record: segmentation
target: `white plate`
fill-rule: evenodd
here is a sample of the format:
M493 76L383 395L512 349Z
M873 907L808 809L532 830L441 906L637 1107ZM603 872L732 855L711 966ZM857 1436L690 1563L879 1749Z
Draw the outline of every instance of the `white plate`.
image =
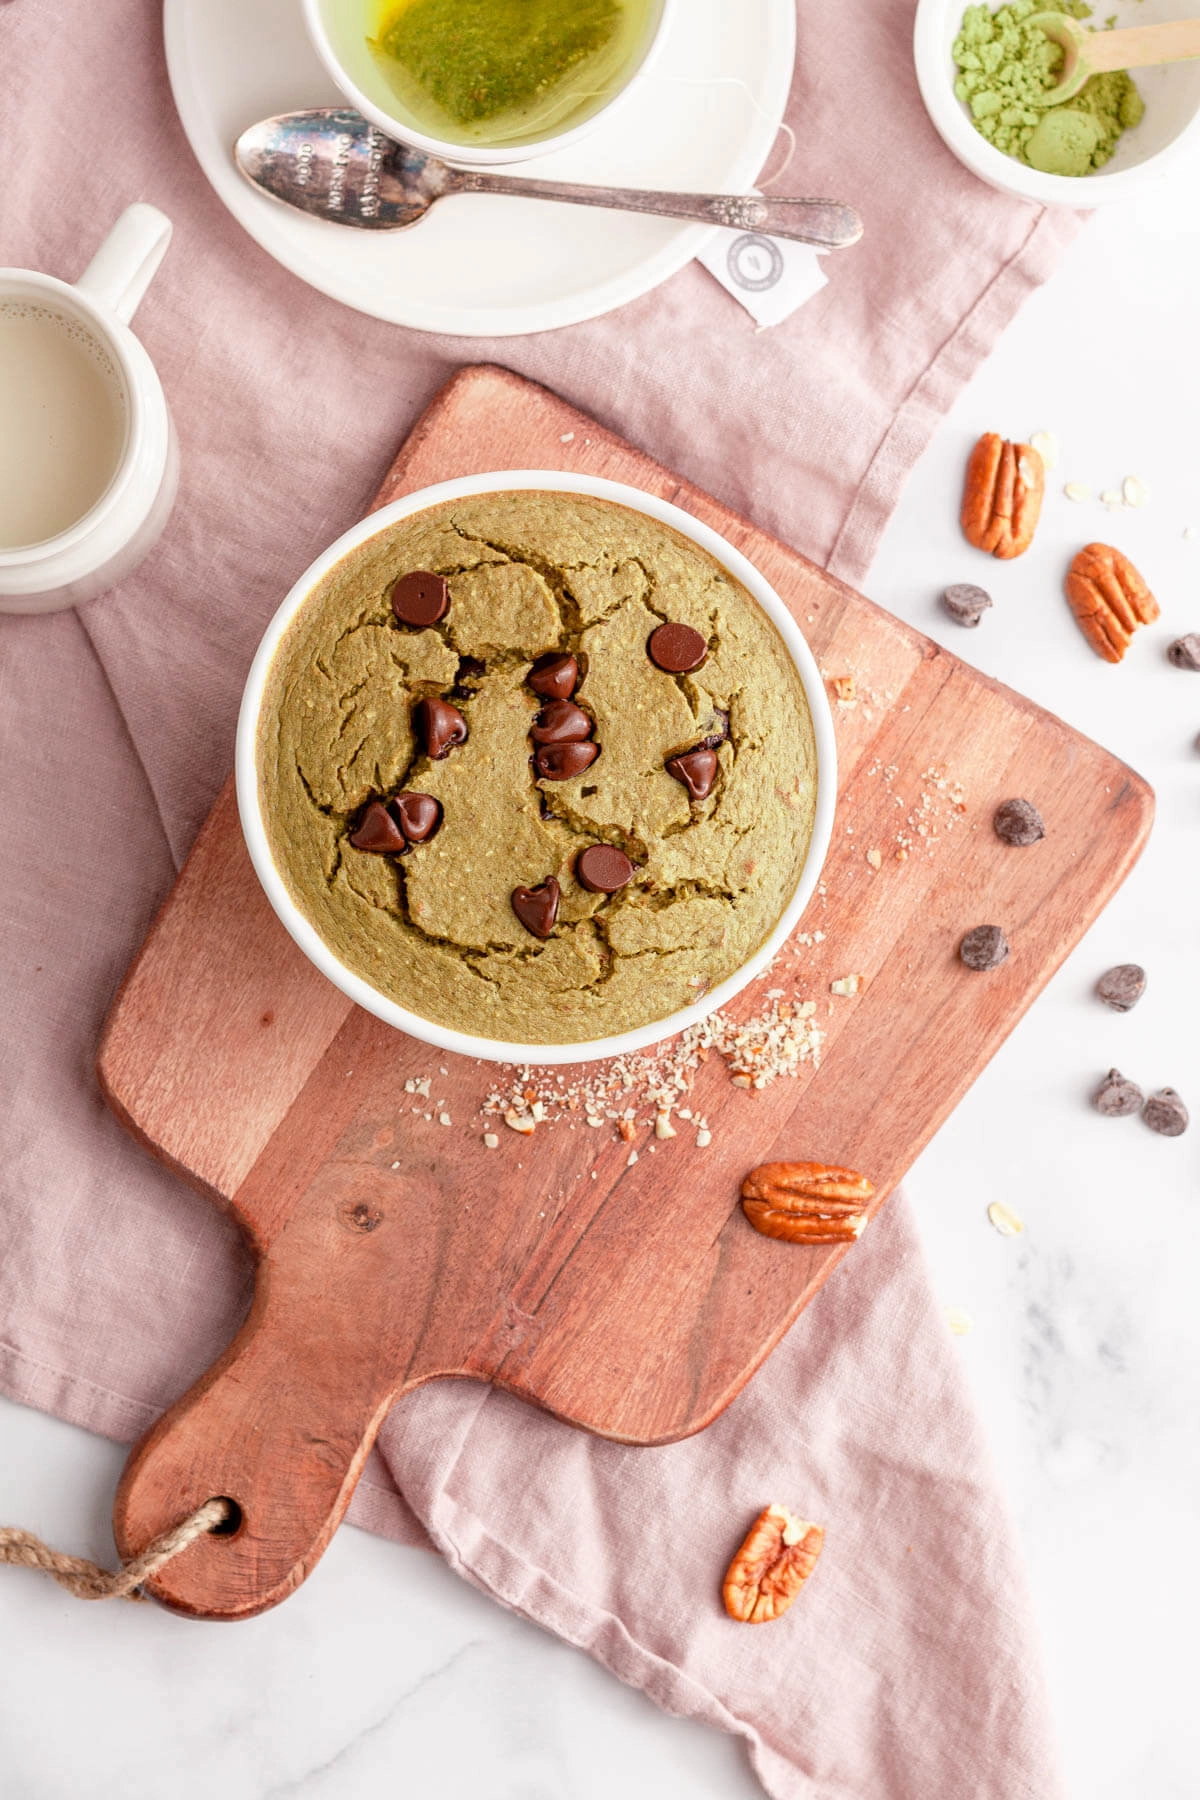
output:
M713 234L713 228L494 196L464 195L442 202L416 229L391 235L356 231L295 213L249 187L233 166L229 147L243 128L265 116L340 100L307 37L296 0L165 0L164 21L169 76L182 124L201 166L231 212L262 247L305 282L363 312L408 327L463 336L509 336L552 329L601 315L652 289L692 259ZM689 0L678 8L654 71L638 79L612 117L570 150L532 160L513 171L614 185L734 192L750 189L769 156L790 89L795 39L794 0Z

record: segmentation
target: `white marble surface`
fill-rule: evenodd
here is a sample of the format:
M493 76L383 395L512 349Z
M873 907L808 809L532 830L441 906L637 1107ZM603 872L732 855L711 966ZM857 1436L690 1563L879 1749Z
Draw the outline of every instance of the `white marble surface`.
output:
M1200 854L1200 679L1165 666L1164 643L1200 623L1200 543L1181 534L1200 521L1200 225L1196 162L1135 207L1099 214L1047 289L1035 297L939 432L895 515L868 589L876 599L1114 748L1157 787L1159 822L1141 865L922 1159L910 1182L940 1296L975 1322L959 1346L1027 1552L1071 1800L1191 1800L1200 1788L1200 1711L1194 1703L1194 1616L1200 1570L1200 1317L1195 1300L1200 1239L1200 953L1195 926ZM499 1610L426 1555L343 1530L312 1581L279 1611L233 1629L194 1624L145 1608L82 1605L33 1575L0 1571L0 1795L3 1800L275 1800L298 1794L321 1800L597 1800L610 1796L733 1800L759 1793L731 1740L660 1714L578 1654ZM122 1452L54 1421L0 1402L0 1514L87 1553L111 1555L107 1519ZM962 543L953 518L965 450L981 428L1018 435L1049 426L1065 450L1034 550L1016 566L986 565ZM1084 649L1058 591L1064 557L1090 536L1114 538L1138 560L1164 604L1164 619L1114 672ZM1090 1083L1113 1062L1149 1086L1173 1084L1192 1102L1197 1124L1179 1141L1158 1140L1136 1120L1102 1121L1085 1105ZM1093 979L1112 961L1143 961L1151 982L1138 1011L1122 1019L1089 998ZM1118 518L1061 497L1063 478L1107 488L1134 472L1151 485L1148 505ZM960 631L935 609L940 586L982 579L997 603L976 633ZM998 1237L983 1214L994 1197L1018 1207L1028 1228L1018 1241Z

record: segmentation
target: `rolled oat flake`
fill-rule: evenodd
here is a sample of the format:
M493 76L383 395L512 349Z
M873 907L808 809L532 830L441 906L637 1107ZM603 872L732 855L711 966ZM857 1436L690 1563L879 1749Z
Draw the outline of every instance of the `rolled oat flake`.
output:
M1024 848L1035 843L1045 837L1044 821L1037 808L1026 799L1016 798L1005 802L996 811L993 822L996 835L1007 844Z
M1189 1123L1188 1109L1176 1091L1168 1087L1155 1092L1146 1100L1142 1113L1143 1121L1158 1134L1173 1137L1181 1135L1187 1128Z
M1146 986L1146 972L1140 965L1129 963L1112 967L1097 981L1096 994L1109 1007L1121 1013L1130 1011L1142 996Z
M1200 633L1193 632L1179 638L1168 647L1167 654L1169 661L1177 668L1192 671L1200 671Z
M1129 1116L1141 1110L1144 1098L1141 1089L1133 1082L1124 1077L1115 1068L1110 1070L1093 1096L1093 1105L1102 1116L1111 1117Z
M949 586L941 596L942 606L949 616L962 626L969 628L978 627L984 612L992 606L993 602L987 591L975 584L964 583Z
M965 966L975 971L984 972L995 969L1007 959L1010 948L1002 930L995 925L981 925L968 932L961 941L959 948L960 957Z

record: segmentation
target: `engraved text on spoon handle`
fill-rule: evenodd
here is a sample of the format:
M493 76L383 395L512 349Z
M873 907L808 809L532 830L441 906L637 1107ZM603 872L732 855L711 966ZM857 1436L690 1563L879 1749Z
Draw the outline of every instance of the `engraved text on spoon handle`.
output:
M851 207L825 200L763 198L750 196L684 194L537 180L478 171L455 171L452 191L498 193L663 216L787 238L827 247L838 247L854 243L862 234L862 222Z

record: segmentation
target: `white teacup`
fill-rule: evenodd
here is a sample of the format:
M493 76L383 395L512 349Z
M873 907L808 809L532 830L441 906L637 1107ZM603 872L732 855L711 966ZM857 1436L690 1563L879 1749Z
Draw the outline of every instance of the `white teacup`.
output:
M150 205L137 203L124 211L75 286L39 272L0 267L0 613L44 613L83 603L118 583L144 558L161 533L174 501L178 472L177 446L165 396L151 360L128 325L165 252L172 231L170 220Z
M437 136L421 127L392 89L371 55L367 42L377 22L375 0L300 0L310 39L335 84L357 109L387 136L466 169L517 163L569 148L593 130L620 105L636 81L646 74L657 59L677 0L646 0L646 20L637 45L612 92L603 101L563 126L502 142L475 142L469 135Z

